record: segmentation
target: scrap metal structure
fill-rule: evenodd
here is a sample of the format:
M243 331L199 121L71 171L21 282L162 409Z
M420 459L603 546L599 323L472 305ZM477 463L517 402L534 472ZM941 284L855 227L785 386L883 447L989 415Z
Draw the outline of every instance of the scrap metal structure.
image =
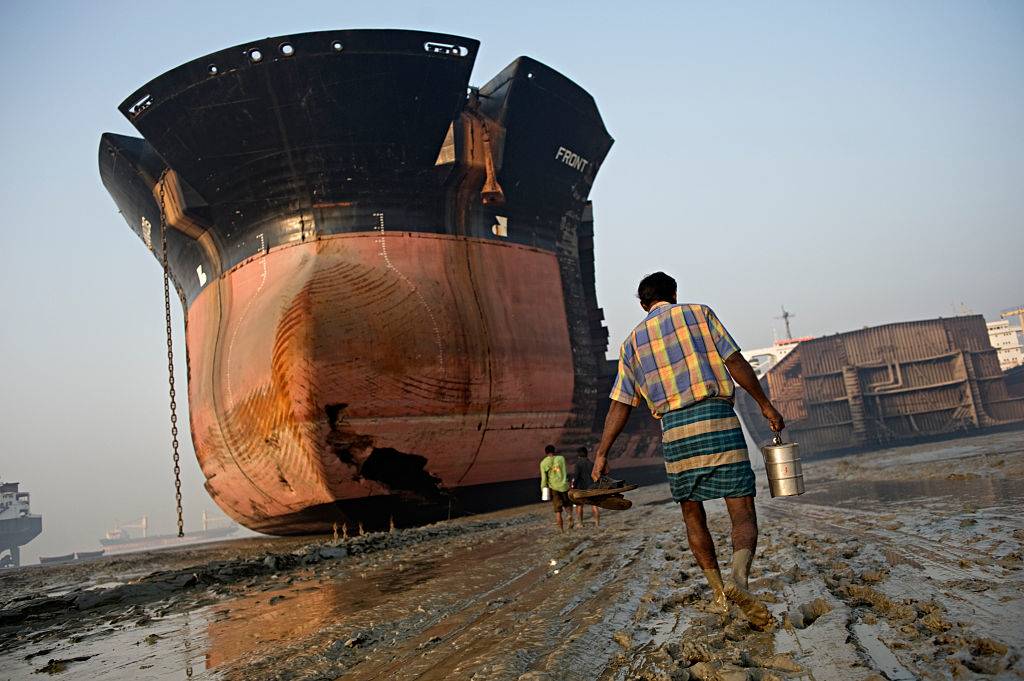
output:
M20 567L20 547L28 543L42 532L42 516L30 512L30 493L19 490L19 482L0 482L0 567Z
M1024 399L1009 394L994 350L989 343L985 320L980 316L963 316L885 325L803 341L760 379L768 395L787 420L787 437L800 443L803 452L809 454L886 444L1024 421ZM739 399L740 412L755 439L765 442L771 437L756 405L744 392Z

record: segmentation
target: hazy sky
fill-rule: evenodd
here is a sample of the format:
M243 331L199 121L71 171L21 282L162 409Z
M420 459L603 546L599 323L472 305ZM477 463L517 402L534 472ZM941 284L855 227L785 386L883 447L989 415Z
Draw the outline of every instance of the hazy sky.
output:
M661 268L678 276L682 298L710 303L746 348L770 343L781 303L794 312L794 334L815 336L885 322L953 314L953 304L994 317L1000 309L1024 303L1024 3L968 1L672 3L534 2L50 2L7 0L0 4L0 154L0 202L6 216L0 239L0 477L21 481L44 518L45 534L26 548L25 557L96 548L96 538L114 521L149 515L157 530L170 530L173 504L168 446L161 276L158 264L128 228L99 181L96 157L101 132L135 133L115 106L138 86L182 62L254 38L330 28L411 28L451 32L483 41L472 82L480 85L520 54L532 56L569 75L594 95L616 143L594 186L598 290L615 346L640 314L632 295L640 275ZM183 447L186 512L193 528L203 508L212 510L187 435Z

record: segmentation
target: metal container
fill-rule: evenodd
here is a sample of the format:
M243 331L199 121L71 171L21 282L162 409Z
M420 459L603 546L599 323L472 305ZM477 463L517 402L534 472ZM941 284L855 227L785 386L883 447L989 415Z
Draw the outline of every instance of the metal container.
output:
M797 443L783 443L781 434L776 433L771 443L760 448L764 458L771 496L774 497L799 495L804 493L804 485L801 462L799 456L799 447Z
M545 486L542 490L541 499L543 501L550 501L550 489L546 487Z

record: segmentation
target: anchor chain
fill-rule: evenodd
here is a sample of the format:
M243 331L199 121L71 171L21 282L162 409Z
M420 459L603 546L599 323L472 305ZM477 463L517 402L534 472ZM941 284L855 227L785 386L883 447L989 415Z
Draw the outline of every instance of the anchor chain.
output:
M172 451L177 520L178 537L184 537L180 468L179 444L176 408L176 398L170 298L169 273L166 232L167 224L165 209L165 174L160 177L159 194L160 224L161 236L161 258L163 270L163 285L168 372L170 417L172 444Z

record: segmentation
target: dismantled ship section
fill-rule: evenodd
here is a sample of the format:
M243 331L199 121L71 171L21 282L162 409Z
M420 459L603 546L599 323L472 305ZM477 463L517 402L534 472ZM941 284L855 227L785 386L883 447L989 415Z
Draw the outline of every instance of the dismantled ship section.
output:
M990 346L984 319L977 315L897 323L803 341L760 379L768 395L787 420L786 437L800 444L802 452L810 454L868 447L1016 423L1024 422L1024 399L1009 395L994 349ZM771 436L756 404L744 392L738 403L746 425L758 441L767 441Z
M20 548L42 533L42 517L37 514L32 514L30 508L30 493L19 490L19 482L0 482L0 568L21 566Z
M142 87L119 107L144 138L103 134L99 154L102 179L127 222L159 261L164 254L185 310L192 440L211 495L234 520L259 531L281 533L330 530L333 524L419 521L475 498L494 502L511 483L536 495L537 463L547 442L568 450L594 441L595 414L607 395L606 336L594 288L590 187L612 144L592 96L559 72L521 56L478 90L468 85L479 42L463 37L412 31L358 30L309 33L266 39L216 52L175 68ZM651 447L633 446L621 467L661 466Z

